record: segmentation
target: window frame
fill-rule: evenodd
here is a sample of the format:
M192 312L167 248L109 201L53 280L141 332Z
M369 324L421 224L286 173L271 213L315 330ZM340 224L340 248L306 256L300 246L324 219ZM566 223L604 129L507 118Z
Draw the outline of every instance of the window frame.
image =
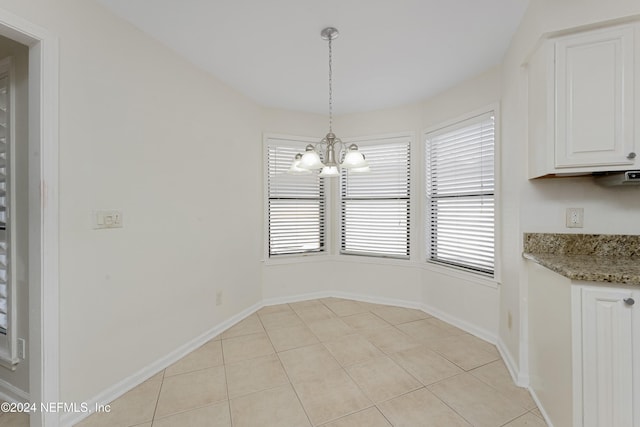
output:
M501 238L501 180L500 176L501 166L501 111L499 102L495 102L474 110L423 129L420 146L422 150L421 163L421 209L422 217L420 218L422 230L420 239L423 239L421 246L421 257L424 268L440 273L467 280L495 288L501 283L501 261L502 257ZM426 162L428 154L427 143L428 135L456 125L460 123L489 113L494 113L494 220L494 270L492 276L487 274L462 267L429 259L428 251L430 227L427 192L428 185L426 176L427 168Z
M342 182L342 174L334 188L335 192L336 208L334 213L336 226L335 231L336 252L339 257L360 257L360 259L370 259L376 262L393 263L398 263L404 265L411 263L415 253L415 241L416 232L415 225L417 221L415 208L416 180L414 175L416 167L414 159L416 156L415 144L416 140L416 133L412 132L398 132L396 133L382 134L349 138L343 138L343 143L347 146L353 143L357 144L366 153L362 148L368 145L383 145L393 143L405 143L409 145L408 166L408 178L409 182L408 189L409 194L407 200L409 205L408 212L408 237L407 242L408 256L404 257L382 254L378 255L373 253L359 252L346 253L342 251L343 241L343 225Z
M265 133L263 135L262 172L263 183L263 260L266 265L273 265L300 262L310 262L325 259L330 256L331 250L331 225L330 221L331 217L331 185L325 179L324 184L324 246L322 250L287 254L270 255L269 203L270 199L269 194L269 180L268 147L275 142L281 141L283 146L294 146L299 147L299 153L304 152L306 145L310 144L317 145L321 138L308 137L279 134ZM293 162L293 156L290 161Z

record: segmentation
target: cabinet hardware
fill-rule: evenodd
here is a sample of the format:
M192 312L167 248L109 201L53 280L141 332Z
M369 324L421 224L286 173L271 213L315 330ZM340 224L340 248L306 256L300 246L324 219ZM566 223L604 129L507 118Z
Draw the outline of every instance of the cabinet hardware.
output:
M624 303L630 306L634 305L635 301L633 298L627 298L622 301L626 302Z
M634 152L630 152L627 157L627 159L631 160L635 158L636 157L636 153Z

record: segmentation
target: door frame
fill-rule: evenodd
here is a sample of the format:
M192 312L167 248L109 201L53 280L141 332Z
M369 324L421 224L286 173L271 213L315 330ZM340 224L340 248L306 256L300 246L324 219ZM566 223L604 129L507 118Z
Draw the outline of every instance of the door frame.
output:
M59 293L58 166L58 38L44 29L0 8L0 35L25 45L29 47L29 142L29 346L30 374L29 387L30 401L34 404L59 402ZM39 410L30 415L30 427L58 427L60 414L53 412L43 412Z

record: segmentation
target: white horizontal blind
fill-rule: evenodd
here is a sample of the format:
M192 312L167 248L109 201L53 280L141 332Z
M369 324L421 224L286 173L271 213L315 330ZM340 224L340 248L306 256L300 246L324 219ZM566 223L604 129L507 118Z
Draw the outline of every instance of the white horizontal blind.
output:
M8 204L9 164L9 81L9 77L5 74L0 77L0 334L6 335L8 328L8 317L9 313L8 306L9 297L8 293L9 267L9 248L7 224L9 203Z
M495 212L495 192L494 169L495 135L494 112L489 112L426 135L426 188L428 221L427 226L428 260L455 266L493 276L494 272Z
M266 150L267 158L268 214L268 234L269 256L321 252L325 251L325 195L324 184L317 173L306 175L291 175L287 173L296 154L304 151L305 144L301 142L297 144L278 140L269 140Z
M358 142L359 149L365 156L372 172L364 174L358 174L343 170L341 176L341 253L346 254L389 257L408 259L410 255L410 152L411 140L405 137L373 142Z

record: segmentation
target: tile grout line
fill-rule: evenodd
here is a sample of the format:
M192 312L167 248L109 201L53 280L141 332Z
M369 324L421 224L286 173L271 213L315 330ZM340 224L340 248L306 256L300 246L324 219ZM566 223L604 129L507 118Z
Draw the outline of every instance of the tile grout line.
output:
M221 347L223 359L223 363L225 374L225 383L227 394L227 400L229 415L230 426L233 427L234 424L231 407L231 399L228 384L227 365L224 354L224 348L222 345L222 334L221 336ZM247 318L255 314L268 340L275 353L275 349L268 334L260 316L258 313L259 309L248 317ZM236 363L243 362L245 360L236 362ZM249 360L253 360L256 358L250 358ZM243 397L241 396L235 396L238 397ZM253 394L250 393L246 395Z
M361 336L375 348L381 352L382 356L378 356L368 360L372 360L382 358L387 358L395 365L405 372L418 383L420 387L392 397L381 402L376 402L368 397L362 388L349 372L346 367L342 367L351 380L366 398L374 404L369 407L343 416L327 422L328 423L338 420L353 414L358 413L371 408L375 408L391 426L393 423L384 414L378 405L380 404L420 390L426 387L421 381L391 358L390 355L399 352L394 352L389 354L384 351L373 343L365 336L361 335L359 330L355 332ZM369 309L369 310L364 313L370 313L376 317L389 324L389 326L394 328L399 332L412 340L416 339L405 333L394 325L377 315ZM401 323L400 324L408 323L425 319L417 319L412 321ZM366 363L367 361L350 365L350 366L354 366L362 363ZM354 313L358 315L362 313ZM440 397L435 396L440 400Z
M530 411L527 411L515 417L500 425L499 427L504 427L508 425L510 423L522 417L528 413Z
M223 400L218 401L188 409L182 410L165 416L161 418L156 418L156 416L160 395L162 391L162 387L166 379L203 371L221 366L224 370L225 376L225 384L227 391L227 402L228 400L228 390L226 370L226 365L224 361L224 354L221 339L220 341L220 350L223 360L222 365L215 365L191 370L168 376L166 374L166 367L162 372L162 382L161 387L156 404L152 421L153 422L198 409L219 404L223 402ZM215 338L208 341L190 354L200 349L205 345L209 343L213 343L217 341Z
M424 389L432 394L439 400L442 400L437 396L435 396L435 394L431 392L427 389L427 386L423 385L423 386L415 390L410 391L391 398L381 402L375 404L376 409L380 412L383 417L387 420L391 427L393 424L391 420L385 415L382 409L378 405L382 404L401 397L408 395L408 394L416 392L422 389ZM445 402L443 402L443 403L447 406Z
M153 422L158 421L164 420L178 415L183 414L197 410L198 410L212 406L220 405L229 399L223 399L225 400L220 400L205 404L197 406L187 409L183 409L178 411L156 419L154 418ZM131 426L127 427L134 427L138 426L138 424Z
M438 381L428 386L430 387L451 379L462 375L467 374L471 375L482 383L488 386L496 392L500 396L504 397L505 396L496 389L473 375L468 371L464 371L457 374L447 378ZM471 424L472 424L471 420L467 419L464 415L460 413L437 394L426 387L428 391L450 408L457 414L465 420ZM529 410L525 408L525 411L514 418L507 421L507 422L495 427L502 427L520 417L526 414Z
M413 393L422 389L427 389L428 392L428 390L426 386L422 385L422 386L416 389L401 393L401 394L392 397L383 401L376 403L375 404L376 408L379 405L386 403L390 401L407 395Z
M495 362L498 360L501 360L501 357L499 356L495 359L477 366L472 367L474 368L467 369L459 364L452 360L445 354L439 350L431 347L427 344L425 344L430 350L436 353L465 372L470 372L470 371ZM464 335L468 335L473 336L466 333L461 335L454 335L444 338L440 338L440 340L447 339L455 337L457 338ZM487 354L491 354L483 350L479 350Z
M474 425L473 424L472 420L467 419L464 415L460 413L453 407L444 400L434 392L430 390L427 387L427 390L441 402L446 406L449 408L456 414L471 425L472 426ZM463 373L459 374L460 375Z
M160 388L157 395L153 413L151 421L152 427L156 419L156 414L158 406L160 395L161 395L164 384L166 368L162 371L162 378Z
M383 417L388 423L389 425L393 427L393 423L392 422L384 413L380 407L376 404L375 408Z
M497 388L493 386L486 381L479 377L473 374L472 371L488 365L497 362L501 359L499 359L492 362L479 366L468 371L467 372L475 378L495 391L499 395L505 398L509 398L510 397ZM534 409L538 409L536 404L536 408L530 409L526 407L522 407L525 411L524 413L520 414L517 418L525 414L534 410ZM527 389L523 388L522 389L527 392L530 398L531 398L530 392ZM535 400L534 403L535 405ZM516 405L519 406L521 405Z
M375 407L375 403L367 396L359 385L349 374L345 367L343 367L340 363L326 346L324 341L323 341L311 330L319 341L322 346L329 354L337 364L340 368L348 377L361 393L365 398L371 402L372 406L367 407L355 412L350 412L339 417L334 419L329 420L322 424L327 424L370 408ZM337 316L336 318L340 319L340 316L336 313L328 306L324 302L320 301L324 306ZM307 325L310 329L312 328Z
M275 348L272 341L271 342L271 337L267 334L268 338L271 344L274 349L276 357L277 357L281 367L287 378L289 382L289 385L293 391L308 421L310 426L313 426L313 424L306 409L303 404L297 391L294 386L288 373L283 364L278 351ZM296 311L294 310L287 304L292 311L299 319L300 317ZM262 319L259 320L262 322Z
M358 389L360 392L372 405L354 412L350 412L342 415L340 417L328 420L320 425L325 425L340 419L354 414L376 406L374 402L366 395L360 386L349 374L345 367L343 367L340 363L326 346L324 342L316 335L316 338L318 338L319 342L322 346L329 354L334 360L340 368L348 377L351 381ZM332 311L327 305L320 301L322 304L335 314L338 314ZM292 381L292 385L297 396L297 391L293 385ZM301 404L306 413L304 406L301 401ZM311 423L312 427L315 424ZM315 334L312 329L311 332ZM309 327L308 324L304 323ZM340 318L339 316L336 318ZM300 399L298 395L299 401ZM310 417L309 420L311 422Z
M443 353L431 347L428 340L424 340L419 336L415 337L403 331L398 326L421 321L435 317L431 316L421 319L416 319L396 324L391 324L374 312L371 307L366 307L367 311L351 313L349 306L345 306L345 312L350 313L343 316L341 316L325 302L319 298L311 301L316 302L334 315L330 319L338 319L345 323L343 318L360 314L370 314L384 322L389 323L385 328L392 327L398 332L406 337L410 340L425 346L428 350L433 352L456 367L460 368L462 372L450 376L434 382L428 385L423 384L414 374L391 357L402 351L386 352L369 340L369 338L362 333L369 330L384 329L384 328L377 328L362 330L354 328L347 324L353 331L353 333L361 337L372 346L380 351L381 355L351 364L348 367L362 364L374 359L385 357L416 381L421 386L413 390L407 391L396 396L391 397L380 402L375 402L367 396L361 386L354 379L349 372L346 367L341 364L327 346L327 342L343 339L346 335L333 338L323 342L310 327L300 314L318 307L318 305L312 305L300 307L297 312L289 303L282 304L287 306L290 311L295 314L296 318L301 321L301 325L312 333L319 342L281 351L277 351L260 315L257 309L254 313L258 321L262 328L262 333L266 336L273 352L278 360L280 369L283 371L287 380L287 385L293 390L297 400L305 415L310 425L314 425L311 421L309 414L304 406L290 375L285 368L282 360L279 354L292 350L308 347L319 344L322 344L321 348L328 352L330 356L337 364L359 391L367 400L371 405L355 411L349 412L331 420L323 421L321 425L325 425L350 416L374 408L378 411L387 422L392 423L378 406L390 401L424 389L433 395L440 402L458 416L470 423L468 419L456 410L442 398L430 389L435 386L464 374L470 374L471 377L488 387L495 392L497 396L510 400L506 391L502 391L488 382L491 378L485 379L478 377L474 371L502 360L501 356L498 355L495 359L477 366L467 369L454 362ZM194 408L177 412L158 419L157 418L157 411L159 407L159 400L166 385L163 383L169 378L184 374L204 371L212 367L205 367L192 370L167 377L166 373L166 369L162 370L162 376L160 380L160 387L155 400L155 404L151 421L152 427L159 420L179 414L206 407L223 403L223 400ZM226 397L230 426L234 425L231 409L227 368L233 364L228 364L226 360L223 342L237 338L245 337L249 335L255 334L255 332L247 333L223 339L222 334L227 331L224 331L219 334L220 348L222 359L223 372L225 376L225 381ZM531 409L518 403L511 402L515 406L524 411L506 422L499 425L503 427L524 416L530 413L537 419L542 419L533 411L540 410L536 405ZM276 386L270 387L240 396L235 397L242 397L272 389L285 386L285 384L281 384ZM467 335L474 336L471 334L465 333L461 335L453 334L441 339L448 339ZM255 360L265 356L257 356L235 362L238 363ZM477 349L492 356L496 356L492 352L488 351L483 348ZM341 303L341 300L348 301L353 300L337 298L335 303ZM448 329L434 324L436 328L446 331ZM292 325L287 325L276 328L273 330L285 328ZM502 379L498 374L497 380ZM216 341L215 337L209 341ZM503 385L499 381L497 385ZM398 317L403 318L399 313ZM331 303L335 302L330 300Z
M544 421L546 425L546 422L543 417L542 417L534 412L537 410L539 410L539 408L535 407L537 408L529 410L529 413L531 413L538 418Z
M376 402L368 397L364 391L360 386L356 380L354 379L346 368L344 368L345 371L350 378L356 386L360 389L364 396L371 401L376 408L379 403L382 403L396 398L418 390L425 387L420 381L415 378L411 375L410 376L416 380L421 386L416 389L408 391L405 393L401 393L400 395L394 396L382 402ZM383 357L388 359L395 363L388 355L384 354L384 356L374 358L368 360L372 360ZM354 366L356 365L351 365Z
M327 422L331 422L344 417L355 414L355 413L363 411L372 407L376 408L381 414L381 410L377 407L377 403L373 400L369 398L363 389L358 383L351 375L348 370L344 367L338 362L338 363L349 378L367 400L369 400L372 404L372 406L365 408L360 411L355 412L348 414L346 414L342 417ZM383 355L382 357L388 357L388 355L374 344L370 342L367 338L363 336L363 338L373 346L379 350ZM327 348L327 351L331 352ZM350 366L357 365L354 364ZM370 310L367 312L371 312Z
M227 398L227 405L229 417L229 421L230 427L233 427L233 420L230 401L231 401L229 393L228 381L227 368L227 364L225 359L224 348L222 344L222 332L220 335L220 350L222 355L222 359L225 376L225 383Z
M319 425L319 426L316 427L324 427L331 423L342 420L342 419L353 415L358 414L373 408L377 410L389 423L391 425L392 425L388 419L382 413L376 405L374 404L375 405L365 408L361 409L357 411L347 414L344 415L338 418L331 420Z
M456 414L471 425L472 427L473 425L472 421L468 419L460 413L443 399L434 392L427 387L425 387L430 393L446 406L449 408ZM464 371L457 374L447 378L443 379L432 384L429 387L445 381L450 379L467 373L468 372ZM498 427L500 426L495 426Z
M443 382L459 376L467 373L468 372L464 371L455 374L446 378L441 379L432 383L427 386L424 386L428 389L433 386L434 386Z
M163 377L163 382L165 378L172 378L177 377L183 375L204 371L210 369L221 366L224 366L224 362L222 365L216 365L200 368L198 368L191 370Z

